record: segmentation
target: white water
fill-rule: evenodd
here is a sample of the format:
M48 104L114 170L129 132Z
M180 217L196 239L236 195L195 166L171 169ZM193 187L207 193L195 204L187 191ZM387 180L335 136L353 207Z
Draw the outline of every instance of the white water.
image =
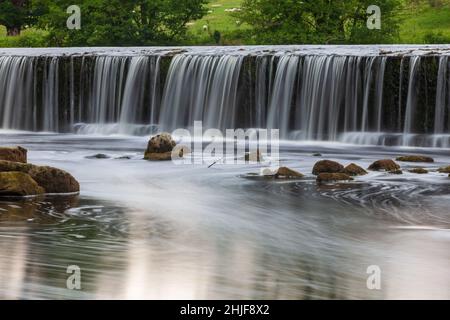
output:
M237 128L278 128L284 139L375 142L374 138L348 138L357 131L363 137L390 134L404 134L399 145L412 146L446 146L450 144L447 135L450 128L448 55L450 50L448 46L260 46L256 47L198 48L140 48L40 49L30 50L4 49L0 54L0 128L36 131L146 135L157 126L162 130L191 127L195 121L202 121L206 128L230 129ZM423 133L424 118L418 105L420 66L429 54L439 55L439 69L426 77L436 77L435 102L434 110L428 111L432 120ZM398 73L399 89L398 106L392 106L385 101L385 91L391 87L385 81L386 68L401 56L401 67ZM402 75L405 60L410 64L406 84ZM167 71L168 55L174 56ZM418 139L418 135L428 136Z

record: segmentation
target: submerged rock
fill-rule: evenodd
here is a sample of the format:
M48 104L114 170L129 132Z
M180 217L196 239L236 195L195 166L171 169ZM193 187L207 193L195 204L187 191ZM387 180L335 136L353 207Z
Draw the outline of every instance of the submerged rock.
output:
M37 195L45 193L45 191L35 180L30 177L32 176L22 172L12 171L10 172L0 172L0 196L26 196Z
M29 175L38 185L44 189L44 193L73 193L81 191L78 181L69 173L63 170L46 166L38 166L30 164L17 163L6 161L0 161L0 173L7 172L20 172Z
M438 172L441 173L449 173L450 175L450 166L446 166L448 167L442 167L438 169Z
M314 165L312 173L315 175L319 175L321 173L340 173L344 171L344 166L340 164L337 162L329 160L321 160Z
M403 173L403 171L399 169L398 170L394 170L388 171L388 173L398 175L402 175Z
M23 163L27 163L27 150L19 146L17 147L0 147L0 160L16 162Z
M415 168L408 170L408 172L418 174L428 174L429 172L429 171L423 168Z
M172 159L172 152L176 145L176 143L172 137L169 133L162 133L151 138L149 142L146 150L144 155L144 159L148 160L161 161L167 161Z
M320 153L315 153L311 156L316 157L322 157L322 154Z
M110 159L110 156L109 156L105 154L96 154L94 155L85 157L88 159Z
M419 155L406 155L408 156L403 156L399 157L396 159L397 161L406 162L420 162L433 163L434 161L434 159L430 157Z
M316 179L318 183L326 182L345 181L350 181L354 180L352 177L345 173L320 173Z
M277 171L275 175L276 178L303 178L304 176L304 175L298 172L287 167L280 167Z
M380 160L376 161L371 165L370 165L368 169L374 171L386 171L390 172L391 171L395 171L400 170L400 166L394 161L390 159L383 159L385 160Z
M344 173L349 174L347 175L352 176L365 175L369 173L361 167L353 163L352 163L345 167L344 169Z

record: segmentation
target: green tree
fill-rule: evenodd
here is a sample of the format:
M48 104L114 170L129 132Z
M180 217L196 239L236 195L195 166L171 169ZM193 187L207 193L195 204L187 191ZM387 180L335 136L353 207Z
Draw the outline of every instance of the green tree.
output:
M252 36L255 42L273 44L320 43L324 44L345 43L390 43L396 39L398 32L398 23L395 12L401 6L402 0L377 0L376 4L381 8L382 30L368 30L367 25L368 15L366 11L369 6L373 4L373 0L348 0L344 1L322 0L244 0L241 12L237 14L242 21L252 26L253 30Z
M0 25L4 25L6 27L8 36L14 36L19 35L22 29L26 24L30 22L29 18L30 14L30 0L0 0Z
M110 45L121 46L169 44L175 43L184 37L187 29L186 24L190 21L203 17L206 12L205 4L208 0L79 0L78 4L81 9L81 30L69 30L66 26L66 21L69 16L66 12L67 7L73 4L73 0L35 0L38 4L46 6L47 12L39 20L39 26L50 31L50 44L60 46L105 46Z

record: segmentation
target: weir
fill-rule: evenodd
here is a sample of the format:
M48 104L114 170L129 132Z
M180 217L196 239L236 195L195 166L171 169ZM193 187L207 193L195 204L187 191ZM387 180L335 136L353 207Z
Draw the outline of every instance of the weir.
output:
M450 46L259 46L254 47L134 48L79 48L57 49L1 49L0 54L0 129L76 133L83 134L119 134L146 135L161 130L169 131L192 126L195 121L203 121L204 127L221 129L252 128L264 128L279 129L282 139L299 140L321 140L374 145L396 145L450 148Z

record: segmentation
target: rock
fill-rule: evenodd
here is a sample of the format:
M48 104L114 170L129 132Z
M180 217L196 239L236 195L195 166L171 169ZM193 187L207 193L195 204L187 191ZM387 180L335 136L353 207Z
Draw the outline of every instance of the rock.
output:
M6 147L0 147L0 160L16 162L23 163L27 163L27 150L19 146L17 147L12 147L14 148Z
M318 162L314 165L312 173L315 175L319 175L321 173L339 173L343 172L344 168L342 165L334 161L327 160L323 160Z
M400 166L394 161L390 159L386 159L382 160L379 160L374 162L368 169L374 171L395 171L400 169Z
M353 163L344 168L344 172L350 176L352 176L365 175L369 173L361 167Z
M449 173L450 175L450 166L446 166L448 167L442 167L438 169L438 172L441 173Z
M176 145L176 143L172 138L172 136L168 133L162 133L158 135L151 138L148 144L146 152L149 153L164 153L171 152Z
M145 160L158 161L168 161L172 160L172 152L168 152L164 153L146 153L144 157Z
M111 157L105 154L97 154L95 155L85 157L88 159L108 159Z
M343 173L320 173L317 178L317 182L320 183L325 182L344 181L350 181L354 179L347 174Z
M261 150L256 150L258 151L253 151L245 154L245 161L254 162L261 162L262 160L262 155L260 151Z
M403 156L399 157L396 159L397 161L406 162L420 162L433 163L434 161L434 159L430 157L418 155L410 155L406 156Z
M128 160L132 159L132 156L121 156L114 159L118 160Z
M162 133L158 135L151 138L148 144L147 148L145 152L144 159L148 160L159 161L165 161L172 160L172 152L175 146L176 146L176 142L172 138L172 136L168 133Z
M304 175L296 171L286 167L280 167L276 173L276 175L275 173L276 178L303 178L304 176Z
M395 170L388 171L388 173L392 174L399 175L403 174L403 171L399 169Z
M311 156L316 157L322 157L322 154L320 153L315 153Z
M0 196L26 196L37 195L45 193L45 190L41 187L38 184L31 176L22 172L12 171L10 172L0 172Z
M80 187L78 182L72 175L67 172L63 170L47 166L33 166L28 173L39 185L44 188L46 193L72 193L80 191Z
M429 172L429 171L423 168L415 168L408 170L410 173L421 174L428 174Z
M26 173L34 166L31 164L21 163L8 161L0 160L0 172L6 172L17 171Z
M28 174L41 187L45 189L45 193L70 193L79 192L80 189L79 184L73 176L63 170L51 167L43 166L38 166L30 164L17 163L6 161L0 161L0 172L20 172Z

